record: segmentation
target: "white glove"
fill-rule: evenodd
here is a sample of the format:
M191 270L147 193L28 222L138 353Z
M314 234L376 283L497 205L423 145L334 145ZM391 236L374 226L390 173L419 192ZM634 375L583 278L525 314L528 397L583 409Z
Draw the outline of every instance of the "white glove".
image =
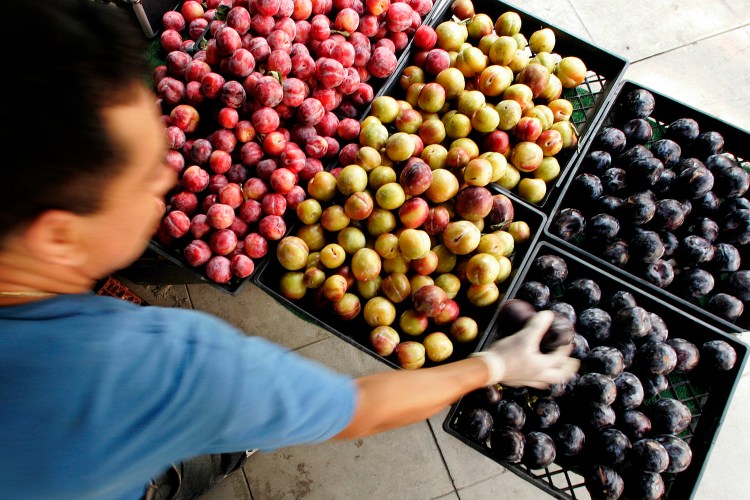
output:
M536 314L529 319L522 330L512 335L492 343L487 350L474 353L470 356L479 358L487 364L490 374L486 385L499 384L515 387L526 386L543 390L553 384L567 382L578 370L579 360L569 357L574 345L561 346L549 354L542 354L539 347L542 339L551 325L555 314L550 311L543 311Z

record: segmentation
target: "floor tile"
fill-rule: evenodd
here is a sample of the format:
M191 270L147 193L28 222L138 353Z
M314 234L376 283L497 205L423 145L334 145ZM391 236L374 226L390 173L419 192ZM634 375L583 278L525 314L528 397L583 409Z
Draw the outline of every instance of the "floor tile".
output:
M552 25L580 38L587 40L591 38L572 5L569 0L560 0L552 2L548 0L531 0L525 1L513 0L506 3L526 12ZM533 32L533 28L529 27L522 27L523 32L529 31L529 33Z
M450 493L454 489L432 433L426 422L420 422L410 426L362 439L289 447L270 453L258 453L249 459L245 468L254 500L308 499L347 500L354 498L402 499L407 498L435 498ZM335 337L300 349L298 353L355 376L390 369L378 361Z
M437 442L455 486L458 489L477 483L504 472L506 470L496 462L486 457L443 429L443 423L449 412L449 408L428 419L433 430Z
M322 329L289 312L286 308L252 283L248 283L235 295L227 294L210 285L188 285L188 290L195 308L215 314L250 334L264 337L290 349L296 349L328 337L329 333Z
M553 497L540 489L509 471L502 473L486 480L458 490L458 495L461 500L495 500L499 498L531 500L546 500Z
M724 2L707 2L703 0L664 0L656 2L652 0L631 0L627 2L604 2L600 0L570 0L573 6L583 22L595 43L634 62L727 30L743 24Z
M641 83L659 92L714 116L743 129L750 131L750 101L747 96L747 90L750 86L750 28L743 28L712 37L631 65L626 72L625 78Z
M134 294L146 302L151 305L167 307L177 307L190 308L192 307L186 286L182 285L161 284L159 285L143 285L132 282L120 275L113 276L129 289Z
M739 24L744 25L750 23L750 9L748 8L748 4L746 0L721 0L729 7L736 19Z
M225 478L206 493L196 500L253 500L248 487L243 471L236 471Z

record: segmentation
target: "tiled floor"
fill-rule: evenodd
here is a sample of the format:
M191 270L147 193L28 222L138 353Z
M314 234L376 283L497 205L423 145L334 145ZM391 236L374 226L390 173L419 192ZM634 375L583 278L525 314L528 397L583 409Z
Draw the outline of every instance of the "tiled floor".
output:
M750 4L745 0L533 0L525 2L515 1L514 5L630 60L631 64L625 77L750 131ZM427 421L363 440L294 447L252 456L244 470L229 477L201 500L384 499L433 499L548 498L545 493L470 449L441 429L447 410ZM228 296L207 285L173 285L169 286L133 286L133 290L152 304L194 308L209 311L256 335L261 335L343 372L358 375L387 369L384 365L323 330L297 318L252 284L246 287L236 296ZM743 421L750 410L750 376L745 372L695 497L717 499L742 498L750 489L750 476L743 467L750 462L750 432Z

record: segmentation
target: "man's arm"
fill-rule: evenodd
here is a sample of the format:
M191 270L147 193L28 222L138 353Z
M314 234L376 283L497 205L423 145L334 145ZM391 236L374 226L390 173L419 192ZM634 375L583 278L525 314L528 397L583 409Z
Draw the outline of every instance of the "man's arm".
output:
M566 381L578 370L579 362L569 357L573 345L564 346L549 354L542 354L539 349L540 342L552 323L553 313L546 311L532 317L520 332L495 342L486 350L466 359L436 367L412 371L402 370L381 373L357 379L358 399L353 419L345 429L335 437L340 439L361 437L424 420L457 400L465 394L481 387L500 383L511 386L527 386L539 388Z

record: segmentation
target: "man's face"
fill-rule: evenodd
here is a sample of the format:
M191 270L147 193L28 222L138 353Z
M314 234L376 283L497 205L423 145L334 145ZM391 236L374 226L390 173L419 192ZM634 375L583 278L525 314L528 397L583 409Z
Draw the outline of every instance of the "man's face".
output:
M86 218L87 243L89 255L86 272L97 278L115 270L126 267L141 255L164 214L164 196L176 184L176 173L165 164L166 141L164 129L154 97L147 89L139 90L139 97L128 104L105 109L103 113L109 132L124 152L122 173L113 179L105 189L102 209Z

